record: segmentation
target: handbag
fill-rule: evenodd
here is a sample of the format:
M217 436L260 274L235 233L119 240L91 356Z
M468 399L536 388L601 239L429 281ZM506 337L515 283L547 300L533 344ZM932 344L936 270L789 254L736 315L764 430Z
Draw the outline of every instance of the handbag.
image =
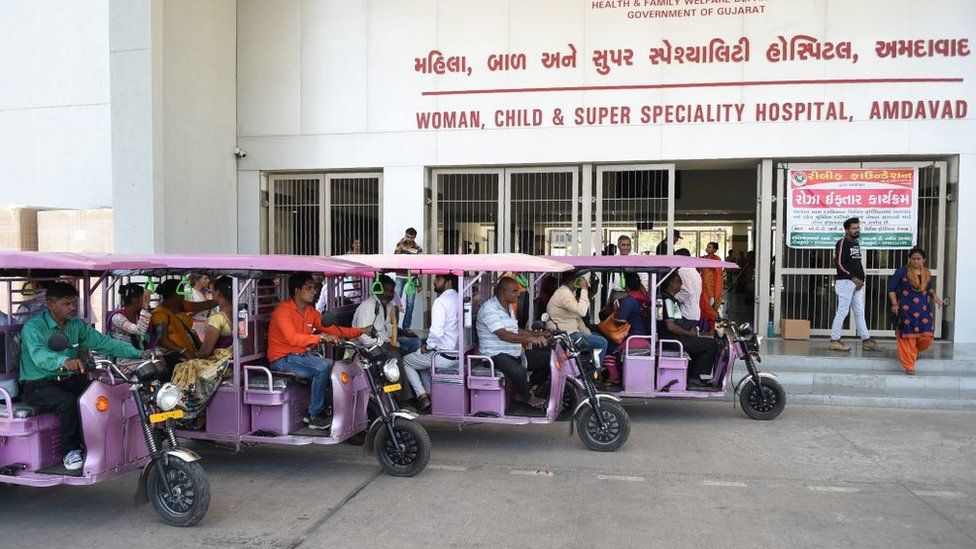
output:
M598 324L598 330L610 341L618 345L622 344L629 334L631 326L629 322L625 322L619 323L614 320L616 310Z

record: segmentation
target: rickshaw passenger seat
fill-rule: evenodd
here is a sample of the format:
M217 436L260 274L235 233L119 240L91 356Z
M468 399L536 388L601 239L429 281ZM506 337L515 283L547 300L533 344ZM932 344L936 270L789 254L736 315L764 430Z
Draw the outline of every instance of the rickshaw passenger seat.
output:
M20 419L37 416L42 412L38 408L21 402L12 403L14 419ZM0 421L7 418L8 412L6 404L0 401Z
M690 355L686 352L682 352L677 349L665 349L661 351L660 356L666 358L683 358L690 361Z
M502 373L499 371L495 371L493 376L491 370L488 366L474 366L471 370L471 375L475 377L493 377L498 378L502 377Z

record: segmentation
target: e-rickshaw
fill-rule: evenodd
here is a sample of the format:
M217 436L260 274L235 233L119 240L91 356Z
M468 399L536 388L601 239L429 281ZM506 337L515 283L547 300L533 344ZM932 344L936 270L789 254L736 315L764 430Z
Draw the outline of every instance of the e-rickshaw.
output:
M137 266L109 258L69 254L26 252L0 252L0 287L2 303L0 318L0 483L37 487L93 485L134 470L142 470L136 496L136 503L151 502L164 521L175 526L191 526L204 518L210 503L210 486L197 454L180 446L174 432L178 390L165 378L163 356L155 352L145 359L111 361L94 355L88 350L75 347L74 352L83 364L83 372L93 381L78 400L86 457L82 467L71 471L63 466L58 416L20 401L19 372L21 351L20 332L26 321L47 309L41 294L31 295L25 288L42 286L46 282L64 281L80 288L81 316L90 324L92 320L92 294L112 271ZM56 331L46 344L57 353L69 348L67 336Z
M595 367L591 354L580 350L567 333L549 332L550 364L550 383L546 392L549 398L544 410L536 410L514 401L512 384L497 370L491 357L479 353L475 324L480 305L491 298L496 279L506 274L524 278L525 273L558 273L571 270L569 265L543 258L517 254L418 255L397 254L393 255L350 255L341 257L370 266L376 278L381 273L396 273L407 276L405 292L409 292L420 275L453 274L458 280L459 306L455 312L461 331L456 350L432 353L430 373L431 391L429 415L421 415L419 419L453 423L459 425L484 423L515 425L552 423L561 417L565 403L561 397L568 382L578 388L580 397L571 411L570 434L575 426L583 443L594 451L612 451L622 446L629 436L630 419L617 397L597 392L594 382ZM380 294L375 278L362 280L362 286ZM541 321L529 327L536 331L543 331ZM438 360L438 356L448 359L446 365Z
M646 336L638 335L628 336L620 346L620 359L623 371L621 388L609 393L622 398L664 398L725 399L731 392L737 396L744 412L753 419L770 420L778 416L785 407L786 397L785 390L773 374L759 371L761 338L748 322L736 323L720 317L716 322L714 334L719 350L711 374L712 383L704 388L688 384L688 369L690 358L679 340L658 338L656 319L660 317L661 300L658 288L667 276L684 267L697 269L710 268L733 269L738 265L722 261L673 255L636 255L631 256L580 256L550 257L584 272L601 273L622 273L627 272L648 273L648 290L654 318L650 322L651 335ZM733 388L733 366L737 359L744 360L747 372Z
M196 425L184 425L175 432L180 437L233 444L238 451L243 444L333 445L364 436L364 449L375 454L384 471L393 476L415 476L427 466L430 454L430 438L411 412L380 405L373 416L368 418L367 407L370 401L383 402L379 397L395 388L395 383L383 384L382 371L394 369L380 350L344 340L335 349L320 345L319 352L327 358L334 353L348 353L348 359L335 360L331 373L333 416L329 430L310 429L304 422L311 396L309 381L272 368L266 356L267 338L272 312L278 304L290 298L283 275L299 272L325 276L323 291L336 292L341 281L350 276L359 276L370 270L361 265L340 259L279 255L208 255L153 255L144 257L156 265L150 269L132 269L129 274L148 276L152 282L164 277L183 276L182 287L187 273L204 273L212 278L231 276L237 323L233 336L232 353L225 378L206 405L204 422ZM108 300L114 286L123 281L116 279L105 284L103 294ZM332 322L327 314L322 321L327 326Z

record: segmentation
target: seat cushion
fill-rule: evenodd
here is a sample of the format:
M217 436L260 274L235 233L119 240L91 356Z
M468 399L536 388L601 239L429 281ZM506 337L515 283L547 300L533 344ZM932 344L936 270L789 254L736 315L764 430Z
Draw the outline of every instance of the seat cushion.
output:
M668 358L685 358L686 360L690 360L690 356L688 353L679 351L678 349L664 349L660 354L661 357Z
M436 371L437 374L452 375L457 375L459 372L459 368L456 364L452 366L438 367L437 366Z
M283 391L288 387L297 383L296 379L291 377L275 374L273 376L273 386L272 390L277 391ZM251 375L248 380L248 389L264 390L268 390L268 380L266 375L262 375Z
M19 419L36 416L42 412L38 408L21 402L13 403L14 417ZM7 418L8 411L6 403L0 403L0 420Z
M494 376L492 376L491 368L487 366L476 366L471 368L471 375L478 377L502 377L502 373L497 370L494 372Z

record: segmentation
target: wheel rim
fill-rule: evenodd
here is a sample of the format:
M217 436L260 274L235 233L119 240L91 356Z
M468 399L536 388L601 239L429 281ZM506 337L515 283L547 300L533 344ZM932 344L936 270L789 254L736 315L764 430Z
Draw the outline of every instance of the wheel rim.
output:
M764 385L761 387L753 387L749 394L749 404L752 409L760 413L768 413L773 411L777 406L779 402L779 398L777 393L770 385Z
M182 469L171 467L166 469L166 477L171 490L167 493L162 483L159 483L159 488L161 495L161 501L169 510L175 513L186 513L191 509L196 499L196 490L193 481Z
M397 448L397 441L387 438L384 445L384 454L387 459L395 465L402 466L408 466L412 464L416 461L420 451L419 442L416 437L411 431L404 429L394 429L394 433L403 449Z
M606 410L602 410L601 413L604 419L606 427L601 429L598 419L596 414L590 414L587 423L587 433L591 439L602 444L607 444L612 442L620 435L620 422L617 416L613 412Z

